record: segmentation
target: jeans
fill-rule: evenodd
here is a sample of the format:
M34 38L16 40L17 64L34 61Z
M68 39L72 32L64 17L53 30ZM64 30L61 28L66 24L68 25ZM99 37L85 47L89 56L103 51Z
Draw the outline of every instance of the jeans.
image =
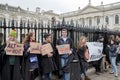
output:
M52 80L52 72L48 73L42 75L42 79L40 80Z
M64 67L68 61L68 58L61 57L61 67ZM64 72L63 75L64 80L70 80L70 73L66 72Z
M112 72L116 73L117 74L118 73L117 68L116 61L116 57L110 57L110 59L112 67Z

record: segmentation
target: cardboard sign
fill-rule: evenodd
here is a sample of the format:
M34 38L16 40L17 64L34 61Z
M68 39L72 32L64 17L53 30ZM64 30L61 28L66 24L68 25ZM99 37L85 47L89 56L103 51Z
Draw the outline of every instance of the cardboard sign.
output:
M30 53L33 54L40 54L40 50L41 44L39 43L34 42L30 42Z
M50 43L42 45L41 51L42 55L46 55L48 53L53 52L53 49Z
M68 44L64 44L62 45L58 45L57 48L60 55L63 54L69 53L70 51L70 45Z
M23 54L23 44L10 43L8 43L6 47L6 55L11 55L18 56L22 56Z

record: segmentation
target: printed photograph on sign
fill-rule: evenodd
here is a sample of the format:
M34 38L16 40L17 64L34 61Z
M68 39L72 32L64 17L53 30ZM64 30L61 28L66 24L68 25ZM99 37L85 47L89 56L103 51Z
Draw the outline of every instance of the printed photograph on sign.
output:
M30 42L30 53L33 54L40 54L41 53L40 50L41 44L39 43L34 42Z
M45 54L49 53L53 52L53 49L50 43L42 45L41 51L42 55L47 55Z
M70 51L70 45L68 44L63 44L65 45L60 45L56 46L60 55L63 54L69 53Z
M24 51L23 46L23 44L10 43L8 43L6 47L6 55L11 55L18 56L22 56L23 54L23 49Z

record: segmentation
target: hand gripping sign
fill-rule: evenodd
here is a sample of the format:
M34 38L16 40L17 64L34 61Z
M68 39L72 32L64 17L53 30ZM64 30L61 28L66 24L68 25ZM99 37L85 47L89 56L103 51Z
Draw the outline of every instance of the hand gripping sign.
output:
M69 53L70 51L70 45L68 44L64 44L62 45L57 45L57 48L60 55L63 54Z

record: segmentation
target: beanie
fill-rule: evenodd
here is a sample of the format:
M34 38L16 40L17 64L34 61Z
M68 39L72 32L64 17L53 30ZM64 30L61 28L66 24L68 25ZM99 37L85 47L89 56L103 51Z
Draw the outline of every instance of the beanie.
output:
M10 30L10 31L9 35L15 37L16 37L17 34L15 29L14 29Z

